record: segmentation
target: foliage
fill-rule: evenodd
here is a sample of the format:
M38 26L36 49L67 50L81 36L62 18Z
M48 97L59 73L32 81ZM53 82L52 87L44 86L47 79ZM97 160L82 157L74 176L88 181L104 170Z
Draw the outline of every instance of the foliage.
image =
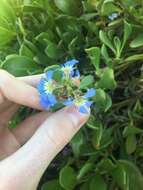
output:
M47 183L43 185L42 190L63 190L89 190L104 189L117 190L121 189L126 190L141 190L143 186L143 179L142 175L143 169L142 161L143 155L143 131L142 127L143 119L143 69L142 65L143 55L143 15L143 0L42 0L1 0L0 13L0 66L16 76L20 76L30 74L41 73L45 69L55 67L69 59L75 58L80 61L79 69L84 77L81 85L82 89L88 82L92 81L92 87L97 89L90 119L88 122L72 140L64 152L59 156L65 159L56 158L55 163L57 170L53 173L54 167L51 165L48 172Z

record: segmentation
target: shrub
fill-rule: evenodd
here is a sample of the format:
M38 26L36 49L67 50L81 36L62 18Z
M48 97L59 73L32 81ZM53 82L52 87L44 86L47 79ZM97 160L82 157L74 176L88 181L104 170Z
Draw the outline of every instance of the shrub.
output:
M42 181L49 181L42 186L42 190L77 190L93 190L97 189L104 190L108 189L113 190L141 190L143 187L143 176L142 178L143 166L142 162L143 154L143 131L142 127L143 119L143 69L142 65L143 57L143 4L141 0L46 0L1 0L0 13L0 57L1 68L5 69L16 76L40 73L46 69L62 63L72 58L77 58L80 62L79 69L83 76L83 85L87 88L90 86L97 89L91 116L88 122L72 140L68 146L62 151L51 165L48 172ZM19 117L13 125L18 121Z

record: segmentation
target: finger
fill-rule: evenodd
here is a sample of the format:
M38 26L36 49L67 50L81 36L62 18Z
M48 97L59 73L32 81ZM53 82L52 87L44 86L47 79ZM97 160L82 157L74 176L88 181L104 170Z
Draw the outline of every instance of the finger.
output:
M28 76L22 77L18 77L18 79L34 87L36 87L40 80L43 75L44 77L44 74L40 74L38 75Z
M0 163L0 177L2 180L6 177L11 183L11 188L20 189L22 190L27 189L36 189L40 178L50 162L63 147L70 141L73 136L87 120L88 116L84 114L81 114L73 107L61 110L57 112L52 115L47 119L45 121L28 142L20 149L17 152ZM13 183L14 179L14 176L16 176L17 181Z
M12 133L20 144L22 145L30 139L33 134L34 134L37 129L51 114L50 112L41 112L39 113L38 113L29 117L30 118L27 118L20 124L14 129L11 130Z
M14 104L14 103L10 101L6 100L5 99L3 103L0 103L0 113L8 109L10 109L8 108Z
M7 72L3 70L0 70L0 91L1 97L5 98L18 104L22 104L22 105L38 109L42 110L42 107L40 106L39 95L37 89L21 81L16 79L16 78Z

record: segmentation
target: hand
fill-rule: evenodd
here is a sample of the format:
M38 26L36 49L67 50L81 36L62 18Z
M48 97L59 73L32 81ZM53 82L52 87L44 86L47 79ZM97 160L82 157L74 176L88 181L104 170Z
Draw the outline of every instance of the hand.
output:
M0 167L0 190L35 190L43 173L49 164L52 160L60 151L71 139L74 135L87 120L88 116L78 112L75 107L65 108L52 114L48 112L43 111L39 103L39 96L37 90L35 88L42 75L38 75L26 77L16 78L5 71L0 70L0 160L1 158ZM8 123L13 115L18 109L22 105L27 106L33 108L38 109L40 112L25 119L17 128L12 130L8 129Z

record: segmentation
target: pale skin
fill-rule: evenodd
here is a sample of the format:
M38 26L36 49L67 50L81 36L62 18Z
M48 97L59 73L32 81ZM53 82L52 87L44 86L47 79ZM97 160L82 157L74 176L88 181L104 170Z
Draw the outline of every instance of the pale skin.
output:
M53 159L63 148L71 139L75 134L88 119L88 115L79 113L74 107L65 108L61 110L54 113L51 113L43 110L39 102L39 95L37 91L36 86L41 77L41 75L32 76L19 78L16 78L7 72L0 69L0 190L36 190L40 179L42 175L50 163ZM15 129L12 130L8 129L8 124L11 118L21 105L33 108L39 110L39 113L28 117Z

